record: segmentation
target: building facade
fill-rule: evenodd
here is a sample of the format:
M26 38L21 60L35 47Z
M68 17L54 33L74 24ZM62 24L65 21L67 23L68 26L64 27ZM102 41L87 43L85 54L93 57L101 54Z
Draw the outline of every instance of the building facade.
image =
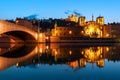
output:
M71 20L79 24L76 26L71 26L73 27L69 26L71 27L67 26L57 26L56 22L53 30L52 28L52 36L57 37L82 37L97 38L110 38L110 26L104 24L104 17L100 16L96 18L96 20L95 22L92 15L92 20L90 21L86 21L86 18L84 16L80 16L77 21L76 19L78 18L75 18L73 17L75 20L73 20L70 18L71 19L66 19L68 20L72 21Z
M111 38L120 38L120 23L111 23L113 24L109 24L111 28L111 32L110 30L111 34Z

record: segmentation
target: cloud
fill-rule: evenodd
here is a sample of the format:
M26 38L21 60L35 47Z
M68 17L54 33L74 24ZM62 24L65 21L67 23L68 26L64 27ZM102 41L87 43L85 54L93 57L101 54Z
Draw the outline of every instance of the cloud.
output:
M39 16L37 14L33 14L25 17L23 18L30 19L39 19L37 17Z
M70 14L71 12L72 11L69 10L65 11L65 14Z
M67 15L71 14L69 15L74 14L78 16L81 16L81 13L77 10L69 11L71 10L67 10L66 9L65 14L69 14Z
M81 16L81 12L80 14L78 10L74 10L73 13L79 16Z

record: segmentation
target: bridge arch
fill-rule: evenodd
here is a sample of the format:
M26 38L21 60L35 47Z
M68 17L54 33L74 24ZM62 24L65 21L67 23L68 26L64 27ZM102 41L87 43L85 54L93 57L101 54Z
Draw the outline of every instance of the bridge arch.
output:
M6 21L0 20L0 34L6 34L15 39L20 39L26 42L35 41L37 41L37 36L38 36L37 32L36 32L28 27L22 26L12 23Z

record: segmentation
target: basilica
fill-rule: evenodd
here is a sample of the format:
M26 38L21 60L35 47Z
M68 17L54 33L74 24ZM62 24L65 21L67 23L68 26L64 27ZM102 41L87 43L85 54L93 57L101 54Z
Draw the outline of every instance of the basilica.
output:
M77 17L77 16L73 14L70 18L70 16L65 20L68 21L69 21L77 23L77 25L73 26L58 26L57 23L55 23L54 28L53 30L52 28L52 36L55 37L82 37L97 38L110 38L110 26L106 25L105 25L104 21L104 17L100 16L96 18L96 19L95 21L93 15L92 18L90 21L86 21L86 17L84 16Z

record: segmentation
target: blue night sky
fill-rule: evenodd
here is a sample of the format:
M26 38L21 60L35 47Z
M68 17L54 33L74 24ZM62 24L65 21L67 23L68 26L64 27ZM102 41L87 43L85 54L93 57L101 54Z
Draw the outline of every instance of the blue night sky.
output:
M120 0L0 0L0 19L15 19L16 17L20 17L22 18L31 15L39 15L36 17L41 19L56 18L65 18L69 15L70 15L75 11L79 13L84 16L86 16L87 20L91 20L92 13L94 15L94 19L98 16L100 15L105 17L105 23L112 22L120 22ZM68 14L65 14L66 13Z

